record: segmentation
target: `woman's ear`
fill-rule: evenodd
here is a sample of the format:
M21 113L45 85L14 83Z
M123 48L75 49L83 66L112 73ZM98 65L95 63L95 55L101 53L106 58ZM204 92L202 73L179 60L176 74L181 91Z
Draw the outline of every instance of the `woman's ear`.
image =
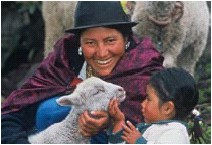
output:
M168 102L163 103L162 110L163 110L163 114L167 116L169 118L173 118L175 115L175 106L173 102L172 101L168 101Z

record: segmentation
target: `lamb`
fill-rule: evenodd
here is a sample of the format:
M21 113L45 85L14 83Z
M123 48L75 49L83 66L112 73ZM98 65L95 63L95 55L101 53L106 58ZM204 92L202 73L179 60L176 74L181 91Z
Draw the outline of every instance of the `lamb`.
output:
M203 52L205 48L209 29L209 12L206 1L137 1L135 7L134 11L131 17L132 21L136 21L140 23L134 27L133 26L133 31L140 37L148 36L153 39L158 49L164 57L164 67L181 67L185 69L194 75L194 71L196 63L199 59Z
M43 144L51 143L56 144L63 144L67 143L72 144L80 144L89 143L90 139L90 138L82 136L79 131L79 126L77 122L78 116L86 110L91 111L101 110L106 111L108 110L108 106L110 99L115 98L120 102L124 101L125 97L125 92L123 88L119 86L106 82L100 79L95 77L91 77L83 81L82 83L78 84L76 88L72 94L66 96L60 97L57 101L57 103L63 106L71 106L72 108L70 112L64 120L58 123L56 123L44 130L39 133L32 135L29 136L28 139L30 143Z

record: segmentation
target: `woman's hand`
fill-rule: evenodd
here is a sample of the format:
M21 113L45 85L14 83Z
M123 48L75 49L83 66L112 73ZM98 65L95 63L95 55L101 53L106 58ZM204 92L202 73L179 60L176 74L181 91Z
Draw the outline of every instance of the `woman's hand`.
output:
M127 125L123 124L123 129L124 129L122 137L123 141L124 140L129 144L134 144L138 138L140 138L142 135L135 127L130 121L127 121Z
M110 101L109 106L109 114L111 118L112 116L113 121L116 122L124 122L125 121L125 117L123 113L123 111L122 113L118 106L118 103L116 99L114 99Z
M103 111L99 111L91 112L90 116L88 112L89 111L86 111L82 114L81 114L78 120L79 125L81 134L84 136L88 137L92 136L96 134L101 130L105 128L108 124L109 120L109 117L107 113Z

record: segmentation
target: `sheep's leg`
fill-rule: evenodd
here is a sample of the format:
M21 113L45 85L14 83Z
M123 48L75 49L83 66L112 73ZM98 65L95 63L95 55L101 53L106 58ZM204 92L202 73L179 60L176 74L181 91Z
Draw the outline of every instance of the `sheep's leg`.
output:
M177 65L182 67L188 71L189 71L191 75L194 75L195 69L196 64L199 59L201 56L205 48L206 42L203 41L205 40L198 40L194 42L194 43L187 46L178 57L177 61Z
M176 67L177 65L177 58L180 53L181 53L182 47L182 43L180 42L175 41L175 43L173 42L166 42L164 39L164 43L165 42L163 47L165 48L164 50L166 51L161 54L164 56L164 61L163 65L168 68L169 67Z

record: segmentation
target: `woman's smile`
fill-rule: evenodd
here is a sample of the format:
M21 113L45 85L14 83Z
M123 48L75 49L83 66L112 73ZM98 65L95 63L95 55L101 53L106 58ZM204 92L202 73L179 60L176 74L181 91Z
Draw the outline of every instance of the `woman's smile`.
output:
M103 60L98 59L94 59L95 62L100 65L104 66L110 64L110 63L112 60L112 58L108 58L110 59L101 59Z

